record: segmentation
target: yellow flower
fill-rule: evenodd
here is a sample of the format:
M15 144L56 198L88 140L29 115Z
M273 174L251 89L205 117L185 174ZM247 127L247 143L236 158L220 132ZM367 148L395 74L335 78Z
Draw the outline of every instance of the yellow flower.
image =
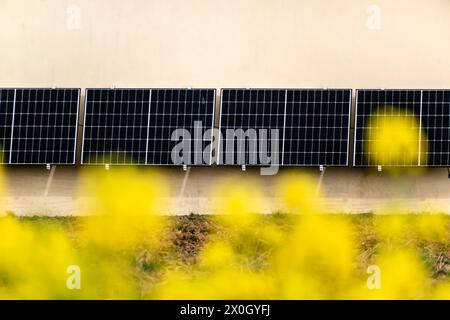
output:
M109 171L102 170L98 171L88 171L84 177L82 187L89 192L90 200L87 213L91 215L86 221L81 237L87 243L112 250L118 250L129 249L139 244L143 244L153 247L158 243L165 224L164 214L167 214L164 204L167 198L167 188L163 178L153 171L141 171L131 168L114 168Z
M368 130L366 130L366 139L371 156L370 161L372 165L380 165L389 167L391 165L402 164L417 166L420 156L422 165L426 163L426 142L425 133L419 129L419 124L416 118L412 115L406 113L406 111L393 106L387 106L382 110L373 114L368 124Z
M273 268L273 275L277 278L280 285L280 297L291 299L308 299L325 298L330 299L339 297L345 293L355 276L354 264L356 257L356 253L352 231L348 224L336 217L317 215L305 215L300 218L292 233L274 257Z
M68 266L80 263L80 261L67 238L60 230L52 227L41 228L36 226L27 226L11 217L0 218L0 233L2 237L0 244L0 283L0 298L5 299L53 299L74 297L73 292L67 289L66 283Z
M220 268L227 267L231 264L235 262L234 259L234 254L232 246L228 243L224 241L214 241L206 245L201 254L200 259L201 264L205 267L210 268Z
M372 299L422 299L427 297L430 289L427 285L427 274L423 263L414 251L409 249L392 249L394 250L382 252L375 263L380 269L380 282L381 286L379 290L368 290L367 288L364 297Z
M278 193L282 201L281 205L287 209L289 213L300 214L314 214L322 211L322 201L317 189L318 187L317 182L312 179L311 177L304 174L287 174L281 177L278 187Z
M448 231L449 227L443 215L439 214L424 214L418 216L416 220L415 227L416 231L421 239L432 241L440 241L444 243L450 242L450 235Z

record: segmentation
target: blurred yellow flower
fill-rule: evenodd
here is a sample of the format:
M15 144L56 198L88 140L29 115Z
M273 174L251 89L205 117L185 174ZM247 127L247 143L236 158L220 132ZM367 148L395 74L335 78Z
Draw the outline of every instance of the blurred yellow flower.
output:
M408 216L405 214L398 214L392 213L388 215L383 215L376 219L376 231L379 237L383 240L393 242L391 241L399 242L399 240L403 239L408 236Z
M53 299L74 297L73 293L66 288L67 266L79 263L79 260L67 238L60 230L51 227L45 228L26 226L12 217L5 217L0 219L0 232L1 236L0 247L0 283L8 285L0 285L0 299Z
M407 114L405 110L392 106L386 106L383 110L373 114L368 124L368 128L366 131L366 140L371 154L370 161L372 165L390 166L391 165L407 165L418 166L420 156L420 163L424 164L426 160L426 142L425 133L421 130L416 117L411 114Z
M354 264L356 257L356 250L351 228L345 221L336 217L317 215L306 215L298 218L298 222L291 234L274 257L273 266L273 272L281 286L280 297L291 299L307 299L324 298L331 299L340 297L351 283L355 276Z
M415 220L415 228L418 235L420 239L431 241L440 241L446 243L450 243L450 233L448 232L449 228L443 215L441 214L423 214L418 216Z
M216 207L218 231L208 236L193 264L168 263L158 270L158 278L153 278L141 267L138 254L145 252L145 262L151 265L153 257L163 253L160 246L167 230L165 198L169 195L165 180L156 172L131 168L115 168L109 171L89 171L84 177L82 186L91 196L85 218L76 234L81 243L74 241L62 229L44 224L26 223L19 218L9 217L0 218L0 298L13 299L136 299L141 298L174 299L418 299L426 298L448 299L450 295L448 279L430 279L431 275L418 248L421 242L438 243L440 257L446 259L449 240L448 220L441 215L400 215L398 208L374 219L372 252L362 252L354 227L347 217L321 214L323 210L321 198L317 191L317 183L307 175L292 174L282 177L278 190L281 200L293 215L282 214L266 216L258 214L266 205L258 185L248 181L227 179L217 187ZM367 274L361 271L362 259L364 264L373 263L380 271L380 287L375 289L367 286ZM80 290L67 289L67 268L72 265L79 266L82 276ZM445 273L447 260L442 260L443 265L438 274Z
M162 177L153 171L140 171L134 168L129 167L125 168L115 168L109 171L101 170L94 171L90 170L85 173L82 188L89 191L90 199L88 214L92 216L88 218L82 232L82 239L91 245L95 245L112 250L119 250L128 249L140 244L145 244L149 246L155 246L160 238L165 226L165 212L164 202L167 197L168 189Z
M278 187L278 194L281 199L282 205L284 207L291 213L296 214L312 214L322 212L322 200L317 189L317 182L315 181L308 175L295 173L296 174L286 174L280 178L280 181Z
M200 257L200 261L203 266L209 268L221 268L230 266L231 264L235 262L234 254L233 249L230 244L224 241L212 241L204 248Z
M379 290L367 290L362 296L369 299L423 299L428 296L431 288L427 286L427 280L425 267L415 252L409 249L392 249L394 250L385 251L381 253L375 263L381 269L381 286Z
M437 287L434 292L434 293L431 298L431 299L440 300L450 300L450 281L446 281L445 283L437 285Z

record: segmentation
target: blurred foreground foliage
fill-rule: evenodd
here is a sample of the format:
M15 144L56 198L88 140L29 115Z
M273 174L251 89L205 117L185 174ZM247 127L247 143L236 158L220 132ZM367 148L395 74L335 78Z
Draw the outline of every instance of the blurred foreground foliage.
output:
M290 175L280 179L277 191L284 207L290 214L259 215L259 211L263 206L258 186L248 181L244 184L229 178L223 181L217 189L219 197L216 202L218 215L210 216L193 215L180 217L159 215L166 210L164 200L170 194L166 183L158 172L129 169L88 172L79 185L93 195L90 203L79 211L86 217L17 217L10 215L0 218L0 298L9 299L302 299L450 299L450 216L435 214L408 215L394 212L384 215L326 215L320 213L324 199L317 193L315 182L305 175ZM79 266L81 273L81 289L69 290L66 284L69 275L67 268L74 265ZM374 289L367 286L369 265L380 269L380 286Z

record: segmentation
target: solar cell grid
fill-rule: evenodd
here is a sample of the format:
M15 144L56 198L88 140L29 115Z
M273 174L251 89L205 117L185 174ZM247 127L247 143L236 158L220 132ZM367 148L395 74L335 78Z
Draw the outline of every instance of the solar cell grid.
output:
M148 132L149 104L151 92L149 89L86 89L85 113L82 154L82 163L97 164L146 164L146 147Z
M75 157L77 128L79 104L79 89L70 89L18 88L16 89L1 89L0 98L1 113L0 118L0 138L3 146L2 163L9 164L75 164Z
M86 110L82 160L82 164L127 164L150 165L211 165L211 152L203 152L212 139L213 118L215 103L215 89L87 89ZM178 129L183 130L191 135L190 150L183 150L188 157L183 159L184 163L175 163L172 155L175 145L180 141L171 135ZM203 136L207 130L212 130L209 140Z
M355 130L354 164L357 166L362 166L381 165L381 157L385 165L388 164L394 166L411 166L418 165L419 158L409 156L409 150L396 150L388 154L383 150L379 150L375 147L379 141L376 135L383 129L386 119L390 119L396 121L395 119L406 119L405 125L411 128L412 132L419 132L421 108L421 90L358 90L356 99ZM412 145L419 146L419 135L411 135L407 138L413 140L406 142ZM393 134L395 134L394 127Z
M252 148L249 137L258 140L257 136L248 134L237 137L226 133L230 130L242 130L246 132L251 132L247 129L279 129L278 137L280 142L278 162L273 164L288 166L336 166L347 165L349 137L349 123L351 103L351 89L223 89L221 102L220 123L219 164L230 165L266 165L257 159L261 152L258 143ZM233 158L229 157L234 151Z
M79 89L17 89L15 102L11 152L10 155L10 162L16 164L75 164L75 159L76 138L79 98Z
M393 166L450 166L449 156L450 146L450 90L426 90L414 89L406 90L398 89L396 90L358 90L356 102L355 129L354 166L361 166L382 165L377 163L378 155L374 153L372 146L375 142L373 135L383 118L388 116L393 118L406 119L412 132L418 132L409 136L410 141L405 142L417 146L416 158L412 157L404 149L385 155L387 160L384 165ZM392 128L392 134L396 136L396 128Z
M351 104L351 90L344 90L302 89L304 90L288 90L287 99L285 134L283 161L283 165L313 165L338 166L347 165L349 138L349 124Z
M177 129L185 129L190 133L192 141L190 161L199 164L211 164L211 155L207 154L207 158L203 159L203 152L212 139L208 136L205 140L203 136L207 130L213 128L213 117L215 105L215 90L209 89L191 90L169 89L153 89L150 110L148 147L147 154L148 156L147 163L156 164L172 164L171 153L178 141L173 141L172 136L173 132Z
M279 129L279 141L283 141L283 132L286 94L286 90L270 89L222 89L222 95L220 117L220 131L221 133L219 149L219 164L230 164L234 165L249 164L260 164L258 153L259 148L258 143L258 135L260 129L268 130L266 135L270 140L270 129ZM247 131L255 128L255 132Z

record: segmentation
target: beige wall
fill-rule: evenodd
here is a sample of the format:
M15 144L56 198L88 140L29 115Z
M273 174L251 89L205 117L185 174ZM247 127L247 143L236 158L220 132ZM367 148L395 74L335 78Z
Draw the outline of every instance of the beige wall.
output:
M0 85L5 86L46 86L51 85L83 87L111 86L211 86L216 88L231 86L269 86L390 87L450 87L450 0L342 0L338 1L326 0L121 0L0 0L0 28L1 60ZM377 4L381 11L381 29L377 32L366 27L369 16L367 9L370 4ZM80 29L70 30L71 18L67 11L71 4L80 7Z
M340 0L277 0L71 0L0 0L0 87L48 86L73 87L108 87L112 85L130 87L322 87L450 88L450 1L446 0ZM380 208L380 198L405 197L412 208L418 210L423 205L436 204L450 212L450 186L445 170L437 169L419 177L407 178L400 194L394 192L398 187L388 176L355 169L332 169L327 171L324 181L324 188L340 210L364 211ZM41 197L48 173L41 168L31 169L9 169L7 173L11 191L10 209L23 213L75 213L73 202L78 195L74 187L78 173L78 168L58 169L48 198ZM217 179L239 169L210 168L193 170L187 185L185 202L174 209L175 214L191 211L207 212L209 207L206 190L210 190ZM181 187L183 172L167 172L175 191ZM377 18L370 4L380 9L380 29L372 29ZM268 196L272 194L269 182L277 178L260 178ZM241 174L244 179L258 175L257 170Z

